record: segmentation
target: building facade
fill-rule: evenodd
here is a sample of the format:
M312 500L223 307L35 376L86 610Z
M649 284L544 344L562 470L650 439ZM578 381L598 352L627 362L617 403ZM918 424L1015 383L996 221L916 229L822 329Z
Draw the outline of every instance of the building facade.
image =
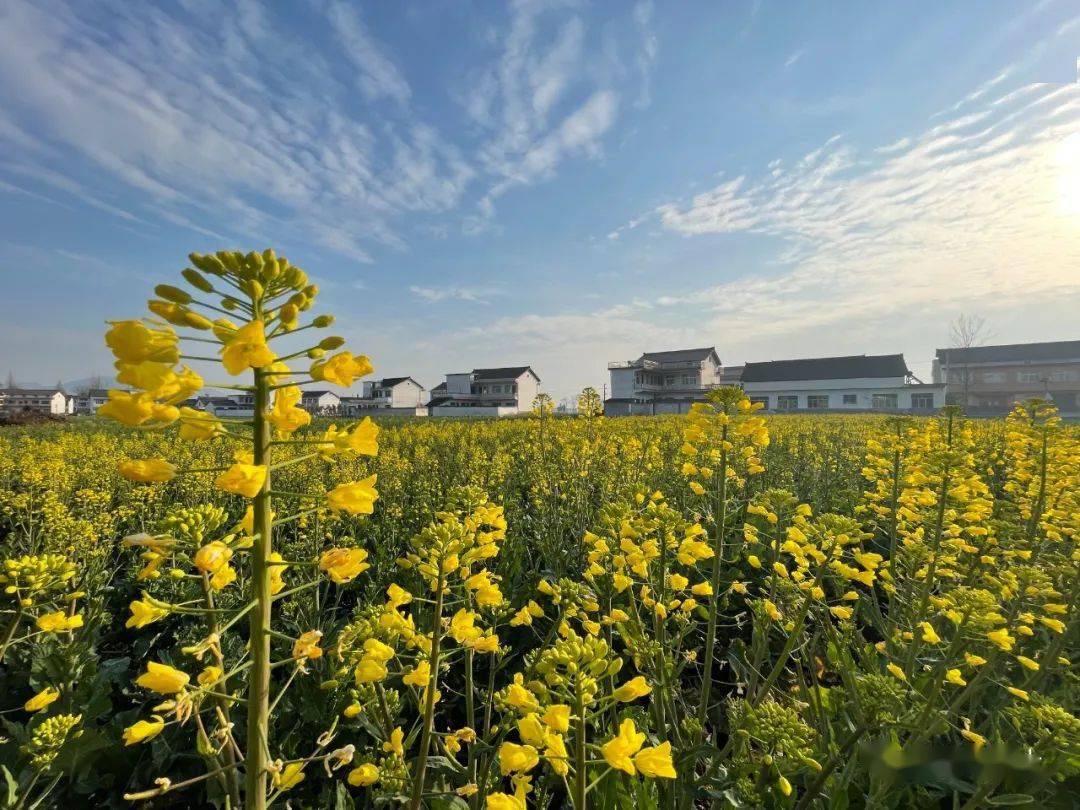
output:
M204 395L197 398L194 407L207 412L219 418L250 419L254 417L254 398L245 396L214 396Z
M394 377L364 382L362 396L341 398L341 413L346 416L411 416L426 416L427 391L421 384L411 377Z
M22 413L31 413L61 415L65 415L74 413L75 400L60 389L0 389L0 411L7 414Z
M97 388L85 391L74 396L74 400L73 413L81 415L95 415L99 407L108 401L108 390Z
M611 395L605 400L605 415L632 415L670 413L685 413L693 402L703 400L708 391L724 384L724 370L714 347L645 353L634 360L608 362Z
M313 415L332 415L340 413L341 398L334 392L327 390L303 390L300 407Z
M854 356L746 363L741 376L742 387L752 402L761 402L768 411L835 411L844 412L867 411L930 413L945 405L944 385L920 383L914 380L901 354L875 356L860 355Z
M446 381L433 388L427 410L430 416L504 416L531 412L533 401L540 391L540 379L530 366L475 369L470 372L446 374Z
M945 385L948 401L962 406L970 413L992 415L1008 412L1016 402L1037 398L1052 400L1064 416L1080 416L1080 340L1036 343L937 349L932 372L934 381Z

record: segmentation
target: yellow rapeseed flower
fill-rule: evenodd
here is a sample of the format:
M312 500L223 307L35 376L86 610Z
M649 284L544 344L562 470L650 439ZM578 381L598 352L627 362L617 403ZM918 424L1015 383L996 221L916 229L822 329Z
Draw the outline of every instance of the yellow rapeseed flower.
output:
M157 458L138 460L125 460L118 465L118 470L123 477L129 480L142 483L161 483L169 481L176 476L177 470L176 466L163 459Z
M351 515L368 515L374 512L374 503L378 498L378 493L375 487L378 476L374 474L358 482L352 482L338 485L327 493L327 504L333 511L344 511Z
M190 679L188 674L170 666L151 661L147 665L147 671L136 679L136 684L155 692L162 694L174 694L181 691L188 683Z
M36 712L45 708L57 700L60 695L59 691L51 687L47 687L40 691L24 703L24 709L29 712Z
M262 489L267 477L267 467L263 465L256 465L248 463L238 462L222 473L215 479L215 486L225 492L250 498L254 498Z
M129 746L150 740L157 736L163 730L165 725L163 719L155 714L149 721L145 720L140 720L123 731L123 739L125 746Z

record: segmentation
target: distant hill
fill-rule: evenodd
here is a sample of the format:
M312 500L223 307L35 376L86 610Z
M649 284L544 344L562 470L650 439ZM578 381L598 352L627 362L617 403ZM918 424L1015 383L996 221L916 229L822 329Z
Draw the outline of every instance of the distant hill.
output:
M112 376L102 375L101 375L60 382L65 393L72 394L81 392L92 387L100 387L107 388L117 385ZM45 383L17 380L16 387L22 389L52 389L56 383ZM6 381L0 376L0 386L6 386Z

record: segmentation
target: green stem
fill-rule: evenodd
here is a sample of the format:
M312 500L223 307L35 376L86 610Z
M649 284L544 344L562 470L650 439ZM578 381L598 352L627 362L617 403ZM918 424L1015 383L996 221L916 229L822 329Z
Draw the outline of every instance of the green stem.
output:
M15 615L4 636L2 644L0 647L0 662L2 662L7 649L11 644L23 616L23 609L20 605L17 609Z
M586 810L587 793L588 789L586 755L586 722L584 702L579 689L577 696L575 709L577 713L575 725L575 768L573 792L573 803L575 810Z
M439 558L436 600L434 611L430 660L430 674L425 696L423 726L421 740L413 782L409 808L413 810L419 810L422 798L426 774L427 757L430 747L433 728L435 702L442 635L442 617L444 590L443 560Z
M711 582L713 594L710 603L706 635L705 657L701 700L698 712L698 720L704 735L709 708L712 684L714 655L718 614L721 572L721 563L723 556L727 510L727 445L728 425L723 425L720 444L721 451L719 467L715 474L719 474L718 514L714 544L714 558Z
M272 624L272 595L270 589L271 568L267 565L272 549L272 535L270 482L270 426L265 417L269 404L269 392L265 375L255 371L254 463L268 467L266 479L253 504L253 525L258 531L250 554L253 596L257 606L249 613L251 666L247 705L248 715L246 749L246 805L249 810L265 810L268 790L267 766L270 758L268 744L271 640L269 634Z

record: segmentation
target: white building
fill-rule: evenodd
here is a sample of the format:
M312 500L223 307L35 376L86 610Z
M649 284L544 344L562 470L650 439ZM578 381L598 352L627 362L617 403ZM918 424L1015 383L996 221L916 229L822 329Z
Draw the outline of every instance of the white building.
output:
M913 378L901 354L875 356L859 355L853 356L747 363L741 376L742 387L753 402L762 402L769 411L876 411L930 413L944 405L944 384L922 384Z
M0 389L0 411L7 414L20 413L34 413L64 415L73 413L75 400L60 389Z
M422 416L427 414L427 393L425 388L413 378L406 376L364 382L362 397L342 397L340 404L342 414L348 416L398 416Z
M90 415L96 414L99 407L108 401L108 389L90 389L73 397L74 402L73 411L75 414Z
M714 347L645 353L635 360L609 362L610 396L605 402L605 415L686 413L693 402L703 400L708 391L719 386L738 384L738 375L729 373L740 369L724 369Z
M540 377L528 366L476 369L471 372L448 374L445 382L432 389L428 409L430 416L503 416L530 412L534 398L540 391Z
M195 403L195 407L220 418L251 419L254 415L254 404L253 397L241 395L242 396L200 396Z
M328 390L303 390L300 407L314 415L336 414L340 412L341 398L335 393Z

